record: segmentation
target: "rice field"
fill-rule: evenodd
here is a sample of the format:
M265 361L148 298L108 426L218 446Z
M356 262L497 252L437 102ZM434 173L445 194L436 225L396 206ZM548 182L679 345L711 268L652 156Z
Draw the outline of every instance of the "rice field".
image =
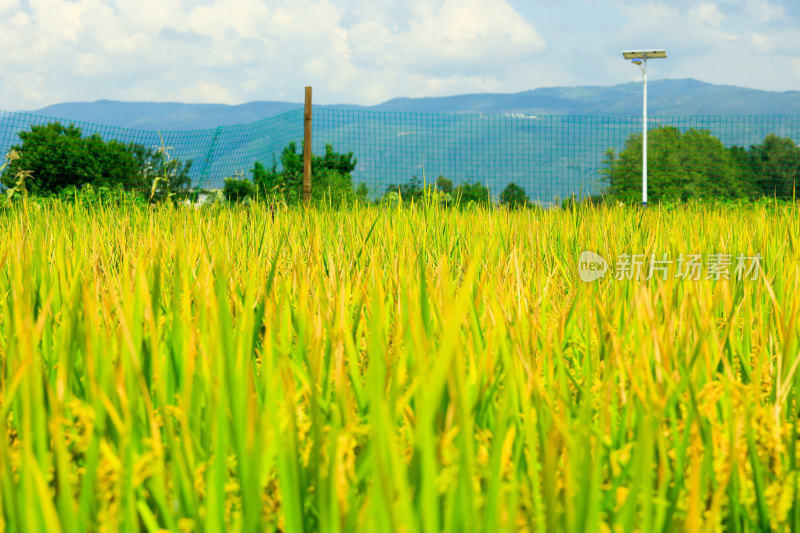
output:
M200 210L23 202L0 210L0 419L0 530L27 532L247 531L319 532L800 531L800 371L800 221L797 207L789 204L707 205L647 209L583 207L569 211L442 210L436 207L272 210L262 206ZM761 256L761 270L746 279L683 278L615 279L613 261L625 254L663 257L731 255ZM579 255L592 250L613 264L606 278L586 284L579 277Z

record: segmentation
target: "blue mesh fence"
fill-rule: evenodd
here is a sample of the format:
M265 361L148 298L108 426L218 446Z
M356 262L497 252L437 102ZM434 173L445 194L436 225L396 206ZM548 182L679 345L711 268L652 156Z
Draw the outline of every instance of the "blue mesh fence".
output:
M510 181L522 186L532 200L545 204L575 195L597 194L603 190L602 173L608 148L620 152L630 137L641 132L641 118L621 116L557 116L432 114L381 112L314 107L313 152L321 155L328 143L339 153L352 152L359 162L352 176L354 183L367 185L373 198L382 195L389 185L408 182L414 176L429 183L444 175L456 185L469 181L485 183L495 199ZM268 167L279 160L281 150L293 140L300 147L303 137L303 110L299 109L251 123L203 130L155 132L63 120L63 124L74 123L86 135L97 133L105 140L113 139L141 144L148 148L158 148L164 143L173 158L194 161L190 174L193 184L203 187L221 187L225 178L241 173L248 175L256 160ZM800 141L800 116L700 116L660 117L650 118L649 127L672 126L683 132L693 129L709 131L727 147L758 145L769 133L792 139L795 145ZM16 134L35 124L44 124L60 119L25 113L0 113L0 150L4 153L19 140Z
M641 133L642 120L636 117L580 116L501 116L392 113L323 109L315 110L314 151L319 152L327 142L339 152L354 152L359 162L354 175L354 181L367 184L372 192L383 192L388 184L399 184L414 176L432 183L440 175L459 183L475 180L487 185L495 198L510 181L525 188L532 200L549 203L558 198L599 193L603 188L600 171L605 165L605 155L609 147L619 153L630 136ZM726 146L749 146L761 143L768 133L790 138L796 143L800 140L800 116L684 116L680 117L656 117L649 120L649 127L672 126L683 132L691 129L708 130Z
M255 161L271 162L290 141L303 142L303 113L301 109L247 124L220 127L208 129L159 132L124 128L56 118L27 113L0 113L0 153L6 154L12 146L21 144L17 132L28 130L34 125L42 125L57 121L65 125L74 124L85 135L99 134L103 140L116 140L123 143L135 143L150 149L167 148L170 157L184 161L192 160L192 166L189 172L193 185L210 188L222 187L224 179L242 173L248 174Z

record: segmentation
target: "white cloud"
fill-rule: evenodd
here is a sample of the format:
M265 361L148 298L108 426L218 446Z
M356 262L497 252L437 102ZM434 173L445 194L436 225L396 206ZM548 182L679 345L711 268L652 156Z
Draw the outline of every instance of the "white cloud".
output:
M232 103L233 99L229 91L220 85L215 83L199 82L188 86L181 87L178 92L180 101L188 102L207 103Z
M425 75L424 81L414 80L415 86L409 88L409 95L444 94L450 91L481 90L487 85L499 85L499 76L511 65L539 54L545 47L545 42L532 25L505 1L483 0L442 0L434 2L415 1L407 6L408 16L402 25L386 19L379 13L364 17L347 29L347 41L354 66L363 71L372 73L373 87L375 78L383 79L387 89L399 81L392 73L403 72L408 83L417 75ZM421 91L436 87L433 93Z
M538 35L532 25L505 2L493 0L446 0L435 7L428 2L421 1L416 3L413 9L414 17L407 32L400 32L395 37L396 48L391 51L396 61L405 63L410 68L457 71L473 65L484 65L491 61L494 65L507 65L525 57L529 57L543 50L545 46L544 40Z
M29 0L27 13L17 0L0 0L0 13L7 13L7 28L0 35L4 58L17 82L2 84L0 108L38 107L65 97L73 101L106 98L151 99L178 98L200 101L241 101L287 97L297 101L305 84L314 84L328 101L375 103L381 98L430 91L436 92L478 90L488 87L502 87L503 70L544 50L545 43L531 24L504 0L417 0L410 2L355 0L205 0L203 4L173 0ZM24 87L25 80L42 80L42 87ZM400 17L386 16L389 9Z
M752 0L720 0L697 4L688 0L660 1L643 4L630 0L624 0L616 3L626 21L612 40L621 48L648 47L665 47L670 59L658 63L652 70L653 77L686 78L690 77L717 84L729 84L771 90L798 89L797 76L785 66L791 58L800 56L800 39L797 23L788 18L774 19L776 13L782 13L782 5ZM638 73L612 64L610 70L632 81L638 78ZM757 3L764 9L754 12Z
M747 13L756 20L757 20L763 23L769 23L778 20L782 20L786 15L786 11L784 6L777 5L766 0L747 0Z
M0 15L3 19L19 10L21 6L18 0L0 0Z
M651 44L641 44L636 46L667 47L668 43L678 45L679 48L695 48L699 45L706 47L735 39L739 36L728 32L724 22L726 18L716 4L706 2L697 5L693 4L682 10L680 5L651 2L646 4L634 3L623 3L623 12L627 15L628 21L620 32L620 36L645 40ZM676 50L675 45L670 48Z
M774 48L774 43L772 39L768 36L764 34L760 33L754 33L750 35L750 40L754 47L760 51L771 52Z
M724 19L724 17L715 4L706 2L700 4L690 11L689 15L692 20L700 24L716 27L720 25Z
M239 102L270 99L301 101L303 85L314 85L316 102L373 104L397 96L422 96L485 91L509 92L556 84L611 84L638 79L638 72L620 60L619 51L625 48L666 47L671 59L653 66L654 77L696 77L707 81L782 89L798 88L794 59L800 57L799 21L792 18L790 0L649 0L606 0L601 10L596 0L553 2L517 0L234 0L0 0L2 71L0 78L0 109L30 109L57 102L105 98L135 100L178 100Z
M114 11L118 14L117 19L128 31L155 34L165 27L180 27L187 16L187 12L181 0L104 0L107 4L113 7ZM57 2L63 0L52 0Z

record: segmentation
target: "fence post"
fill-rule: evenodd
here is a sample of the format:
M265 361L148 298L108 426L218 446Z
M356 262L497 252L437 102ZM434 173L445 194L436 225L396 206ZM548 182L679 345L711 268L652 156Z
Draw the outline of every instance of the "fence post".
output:
M306 204L310 201L312 188L311 177L311 168L312 152L311 148L312 138L312 87L308 86L305 89L305 105L304 124L305 128L304 137L304 164L303 187L303 199Z

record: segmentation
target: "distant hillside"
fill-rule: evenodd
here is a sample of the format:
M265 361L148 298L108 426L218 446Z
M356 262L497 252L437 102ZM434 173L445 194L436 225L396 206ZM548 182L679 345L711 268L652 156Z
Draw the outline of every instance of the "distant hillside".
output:
M642 111L642 83L628 83L611 87L565 87L537 89L513 94L477 94L432 98L398 98L379 105L374 108L389 111L500 114L511 113L573 115L639 115ZM739 87L714 85L691 79L677 80L659 80L650 82L648 104L650 113L664 115L740 115L763 114L800 114L800 92L794 91L781 93L748 89Z
M610 87L566 87L537 89L513 94L472 94L443 97L419 98L399 98L371 107L348 105L326 106L337 108L400 112L553 115L636 115L641 114L642 98L642 84L634 82ZM35 113L71 120L78 120L138 129L169 130L197 129L250 122L302 107L301 103L273 102L255 102L239 105L163 103L133 103L102 100L90 103L63 103L39 109ZM649 86L649 107L652 114L671 116L694 115L800 115L800 91L770 92L731 86L714 85L690 79L652 81Z
M282 102L254 102L238 105L135 102L125 102L101 100L94 102L66 103L52 105L33 112L38 114L71 120L83 121L129 128L166 131L171 130L198 129L213 128L219 126L247 123L302 107L302 104Z

